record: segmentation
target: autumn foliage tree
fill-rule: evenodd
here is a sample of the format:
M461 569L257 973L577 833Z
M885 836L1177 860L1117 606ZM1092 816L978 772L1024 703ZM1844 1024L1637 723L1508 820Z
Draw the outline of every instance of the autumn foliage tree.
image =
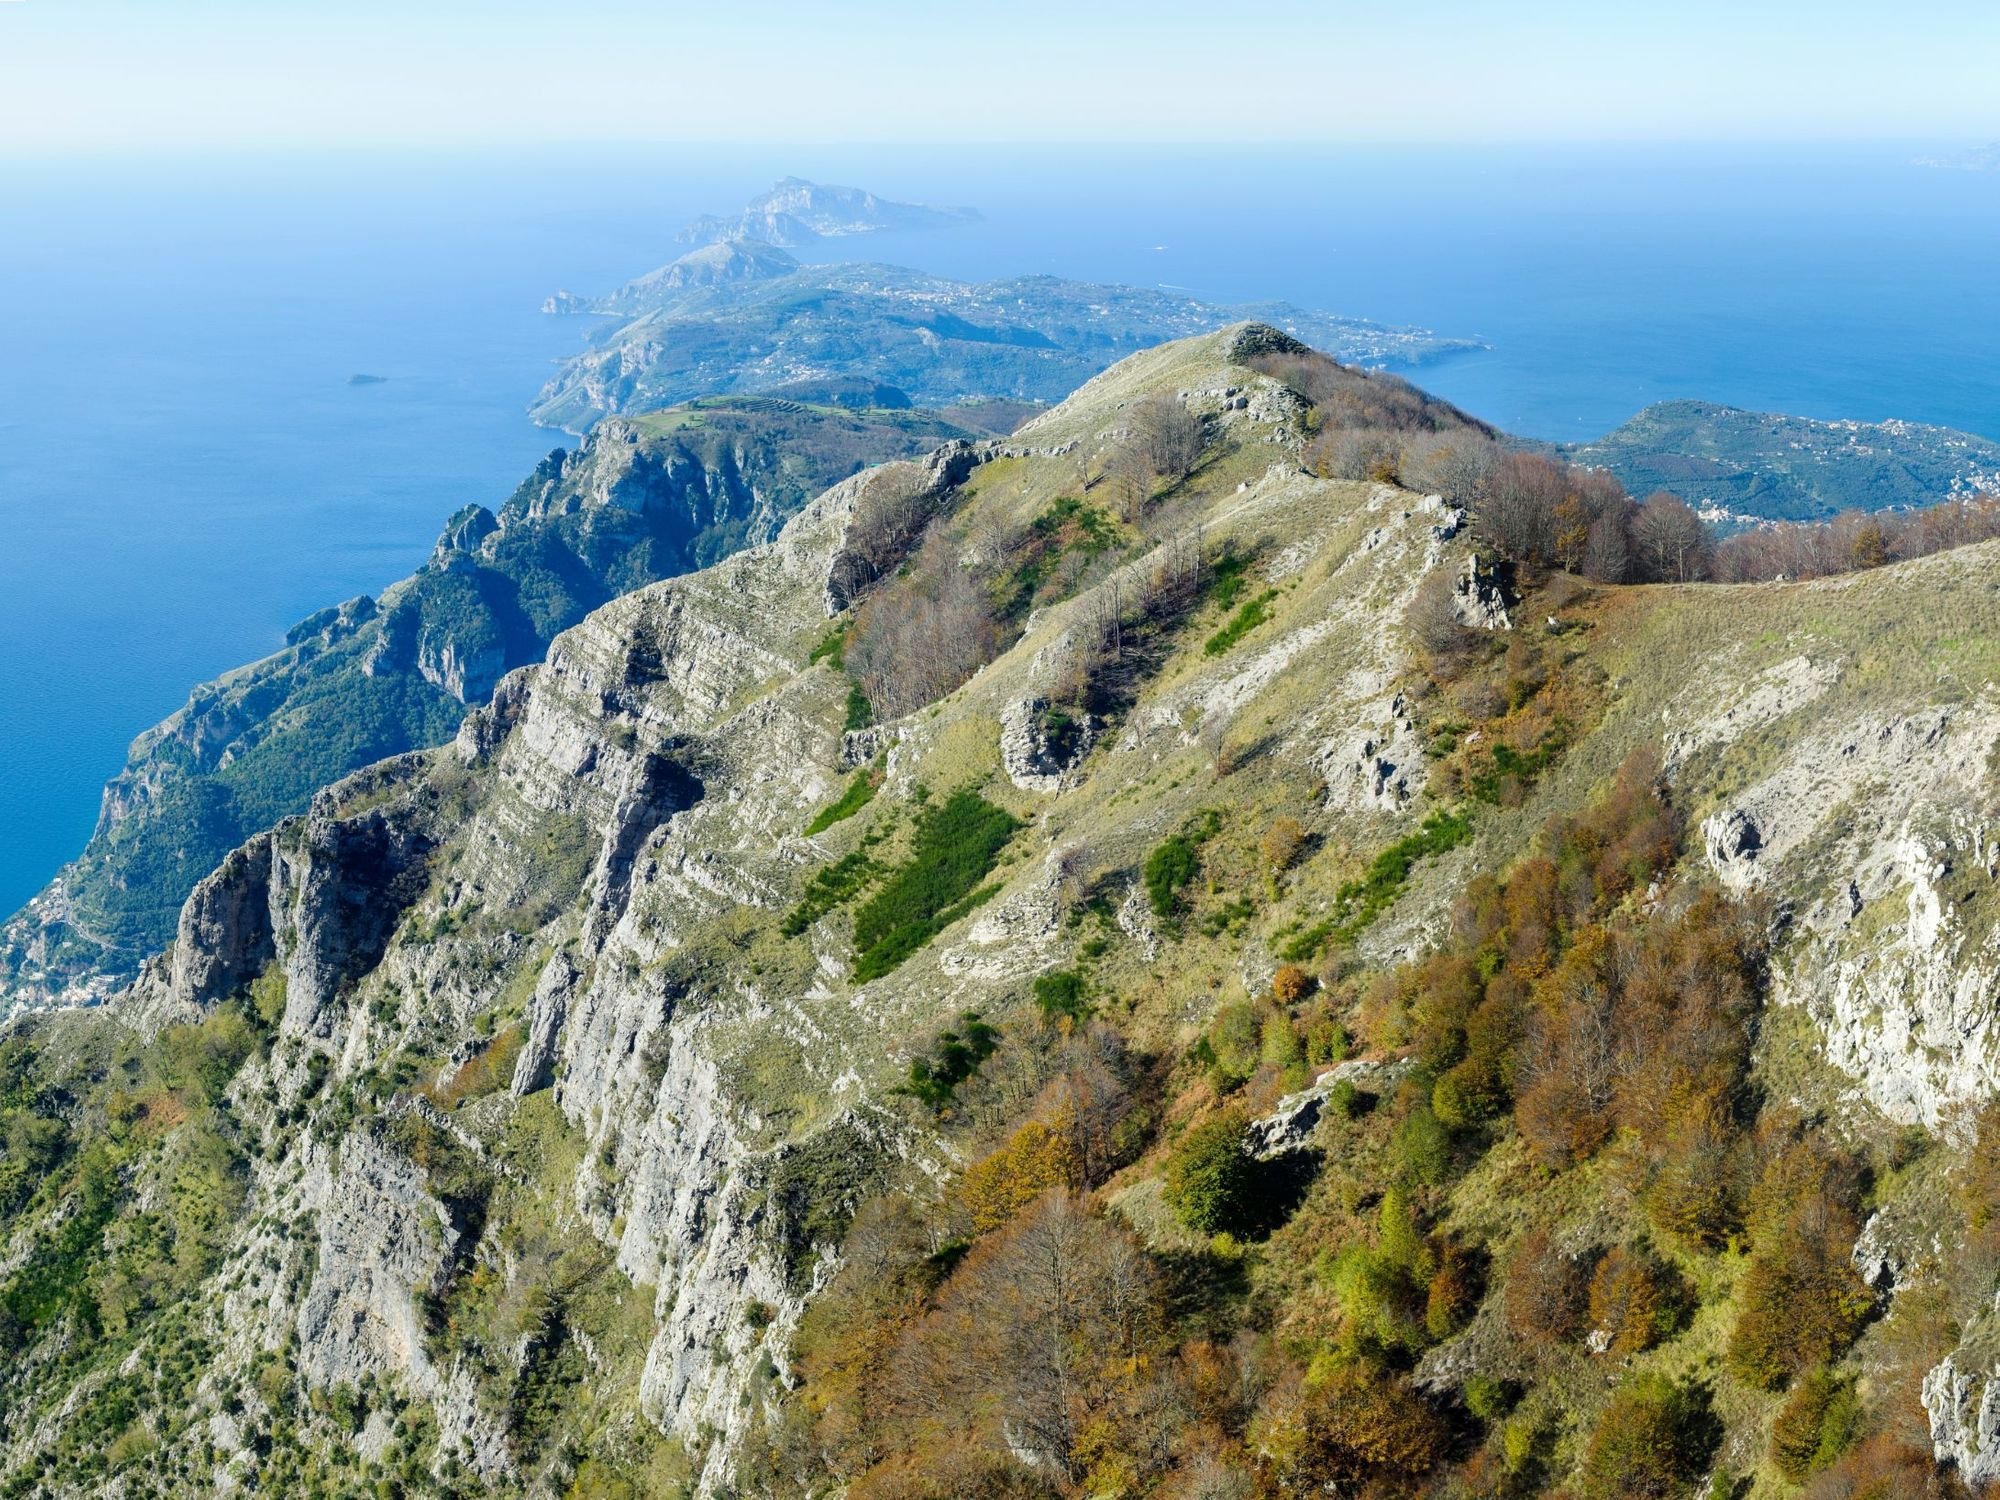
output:
M887 1358L875 1395L888 1413L891 1453L857 1480L849 1494L862 1497L907 1493L908 1465L935 1466L943 1454L968 1471L999 1458L1027 1464L1066 1484L1081 1479L1085 1465L1079 1441L1100 1417L1127 1397L1136 1368L1158 1332L1159 1288L1150 1260L1130 1233L1089 1211L1076 1195L1054 1189L1000 1231L976 1244L937 1294L933 1308L908 1328Z
M1450 1455L1451 1429L1444 1417L1397 1373L1362 1358L1337 1362L1307 1379L1297 1397L1283 1407L1259 1434L1260 1442L1272 1456L1278 1496L1295 1497L1371 1493L1373 1485L1391 1493L1437 1468Z
M1748 1384L1772 1390L1838 1356L1853 1342L1874 1304L1874 1295L1853 1266L1852 1251L1859 1227L1857 1213L1860 1183L1857 1170L1813 1134L1802 1132L1771 1149L1750 1203L1750 1227L1755 1249L1737 1295L1739 1313L1726 1356L1732 1372Z
M1615 1392L1599 1417L1588 1445L1582 1469L1591 1494L1627 1497L1663 1497L1676 1494L1701 1472L1716 1444L1716 1426L1706 1391L1694 1385L1673 1382L1660 1375L1639 1375Z
M1560 1249L1546 1228L1534 1227L1521 1237L1510 1261L1502 1293L1503 1314L1508 1331L1534 1346L1545 1347L1574 1337L1581 1331L1589 1300L1590 1266L1587 1259Z
M1589 1287L1589 1322L1605 1338L1604 1353L1627 1355L1646 1351L1673 1332L1681 1321L1686 1303L1678 1275L1644 1244L1614 1247L1599 1260Z

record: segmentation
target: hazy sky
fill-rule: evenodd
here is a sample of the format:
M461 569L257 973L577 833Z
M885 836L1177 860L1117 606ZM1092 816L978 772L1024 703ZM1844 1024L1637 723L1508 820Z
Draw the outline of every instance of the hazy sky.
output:
M699 4L593 0L0 0L0 151L237 145L603 140L882 141L1091 141L2000 138L2000 0L1248 0L1014 0L998 5L894 0L705 0Z

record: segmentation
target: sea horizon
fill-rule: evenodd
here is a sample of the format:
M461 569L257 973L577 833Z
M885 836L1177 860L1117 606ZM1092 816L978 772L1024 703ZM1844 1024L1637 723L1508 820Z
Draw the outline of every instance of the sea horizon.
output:
M497 506L543 452L574 440L528 422L525 408L556 359L579 347L587 323L537 311L552 291L601 292L674 256L673 230L697 212L728 212L787 173L981 211L968 228L828 241L813 257L880 260L976 279L1032 273L1178 287L1219 303L1272 300L1487 340L1491 350L1407 371L1416 382L1515 433L1556 441L1593 439L1654 401L1688 397L1825 419L1925 421L2000 437L2000 358L1980 336L2000 321L1990 264L2000 241L2000 174L1916 167L1929 142L1797 147L1641 146L1165 149L732 147L0 157L0 185L24 229L0 249L0 599L0 688L19 709L0 729L0 910L12 911L81 848L130 739L178 707L194 684L280 647L286 627L315 608L386 585L419 565L447 516L468 501Z

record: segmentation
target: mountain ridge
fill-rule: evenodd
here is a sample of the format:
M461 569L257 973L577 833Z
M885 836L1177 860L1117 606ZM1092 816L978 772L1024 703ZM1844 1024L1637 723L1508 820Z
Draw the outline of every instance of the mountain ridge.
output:
M1953 1124L2000 1080L1999 889L1983 832L2000 729L1996 542L1807 584L1598 586L1493 555L1444 496L1311 472L1305 457L1338 403L1396 394L1267 330L1233 329L1132 356L1016 432L843 479L763 545L605 603L502 682L449 746L361 770L225 860L183 908L178 941L104 1008L33 1018L6 1043L8 1139L60 1112L37 1190L10 1198L3 1464L19 1488L213 1484L341 1493L375 1482L427 1493L999 1495L1159 1484L1190 1493L1431 1492L1501 1474L1504 1488L1690 1494L1714 1472L1775 1496L1823 1460L1835 1482L1988 1477L1991 1241L1974 1224L1977 1152ZM1597 1022L1631 1049L1602 1096L1561 1092ZM1032 1270L1053 1252L1066 1277L1055 1299ZM62 1342L88 1307L96 1342Z
M552 636L610 597L646 581L700 565L774 532L805 500L853 469L978 430L910 407L872 410L791 400L783 396L712 400L609 424L576 451L554 450L496 511L470 505L446 521L430 557L418 572L383 591L319 611L293 626L279 652L195 688L181 710L134 739L125 768L106 786L89 847L0 930L0 990L9 1006L98 998L165 938L192 882L249 833L300 810L316 788L379 757L446 741L469 706L485 701L504 672L540 656ZM864 400L892 400L900 393L868 387Z

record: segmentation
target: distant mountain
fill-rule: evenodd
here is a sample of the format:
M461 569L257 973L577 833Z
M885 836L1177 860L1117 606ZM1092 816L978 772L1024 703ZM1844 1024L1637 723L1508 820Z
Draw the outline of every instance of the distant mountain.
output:
M1893 420L1877 423L1830 421L1747 411L1697 400L1656 403L1600 440L1565 448L1572 461L1610 470L1636 496L1666 490L1701 508L1728 512L1731 517L1764 520L1808 520L1856 509L1870 511L1930 504L1956 496L2000 490L2000 441L1947 428Z
M1981 172L2000 171L2000 141L1962 151L1917 158L1914 165L1932 168Z
M1228 305L1205 302L1182 292L1036 276L972 284L895 266L867 263L808 266L769 246L744 242L699 249L596 300L570 298L550 309L621 315L630 321L601 334L545 387L531 413L545 425L581 432L605 415L671 405L705 392L745 392L836 375L893 384L927 407L988 398L1037 402L1059 401L1079 384L1131 352L1252 318L1273 324L1346 362L1368 366L1414 366L1448 354L1485 348L1478 340L1442 337L1426 329L1388 326L1281 304Z
M607 298L591 299L562 290L545 300L542 311L549 314L632 313L656 305L662 297L693 289L775 278L798 270L800 262L784 250L752 239L707 244L627 284Z
M820 239L889 230L924 230L971 222L980 216L970 208L940 208L886 200L860 188L818 184L794 176L780 180L768 193L750 202L741 214L725 217L704 215L690 222L677 236L680 242L697 246L745 240L792 248Z

